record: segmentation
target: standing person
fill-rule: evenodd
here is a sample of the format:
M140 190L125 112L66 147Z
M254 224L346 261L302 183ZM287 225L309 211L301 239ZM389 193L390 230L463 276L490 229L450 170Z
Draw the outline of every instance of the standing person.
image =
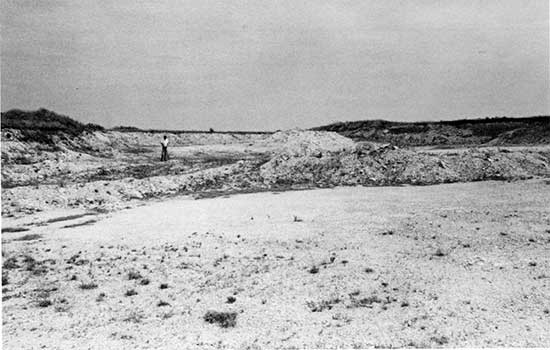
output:
M169 141L166 135L165 135L162 142L161 143L162 148L161 155L161 161L167 161L168 159L168 154L167 149L169 142Z

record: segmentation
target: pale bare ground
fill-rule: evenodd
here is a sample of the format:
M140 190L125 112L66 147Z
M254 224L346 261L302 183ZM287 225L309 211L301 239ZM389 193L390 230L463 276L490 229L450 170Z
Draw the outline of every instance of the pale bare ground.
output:
M2 233L4 265L8 284L3 286L3 345L4 349L57 348L308 348L550 346L550 190L549 179L512 182L485 182L417 187L354 187L279 193L260 193L199 200L171 199L113 213L52 219L52 212L19 219L6 218L1 227L25 227L28 231ZM226 328L203 320L209 310L236 313L235 324ZM84 212L58 211L56 217Z

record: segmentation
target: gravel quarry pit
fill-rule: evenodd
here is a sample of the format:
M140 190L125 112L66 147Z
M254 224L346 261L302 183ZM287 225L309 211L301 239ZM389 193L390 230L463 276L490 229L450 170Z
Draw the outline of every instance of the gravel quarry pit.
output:
M55 348L311 348L422 347L549 347L550 339L550 182L546 178L508 182L489 181L428 186L342 187L306 191L268 192L195 200L176 197L114 212L91 212L79 209L62 209L3 219L2 228L22 228L26 231L9 230L2 233L3 286L3 345L4 349Z
M356 142L332 132L290 130L271 134L184 133L171 135L170 161L158 162L160 133L103 131L85 132L74 138L59 133L52 136L57 146L27 140L16 131L2 128L2 284L3 346L7 349L48 348L309 348L550 346L550 199L550 149L548 145L514 147L406 148L371 142Z

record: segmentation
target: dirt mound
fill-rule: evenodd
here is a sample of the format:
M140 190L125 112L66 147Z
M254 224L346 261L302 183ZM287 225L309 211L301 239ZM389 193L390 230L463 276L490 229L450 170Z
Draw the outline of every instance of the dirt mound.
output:
M307 131L295 129L293 130L277 132L267 139L265 142L280 145L278 152L290 155L318 155L324 152L334 152L355 149L355 142L348 138L333 132Z

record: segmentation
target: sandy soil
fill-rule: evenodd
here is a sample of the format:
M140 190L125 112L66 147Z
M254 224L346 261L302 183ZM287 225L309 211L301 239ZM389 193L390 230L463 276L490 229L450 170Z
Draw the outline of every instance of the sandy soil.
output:
M3 219L3 328L4 349L47 348L319 348L501 346L550 346L550 181L540 179L514 182L483 182L415 187L352 187L280 193L260 193L199 200L172 199L112 213L87 212L65 209ZM235 312L235 324L210 324L203 318L208 311Z

